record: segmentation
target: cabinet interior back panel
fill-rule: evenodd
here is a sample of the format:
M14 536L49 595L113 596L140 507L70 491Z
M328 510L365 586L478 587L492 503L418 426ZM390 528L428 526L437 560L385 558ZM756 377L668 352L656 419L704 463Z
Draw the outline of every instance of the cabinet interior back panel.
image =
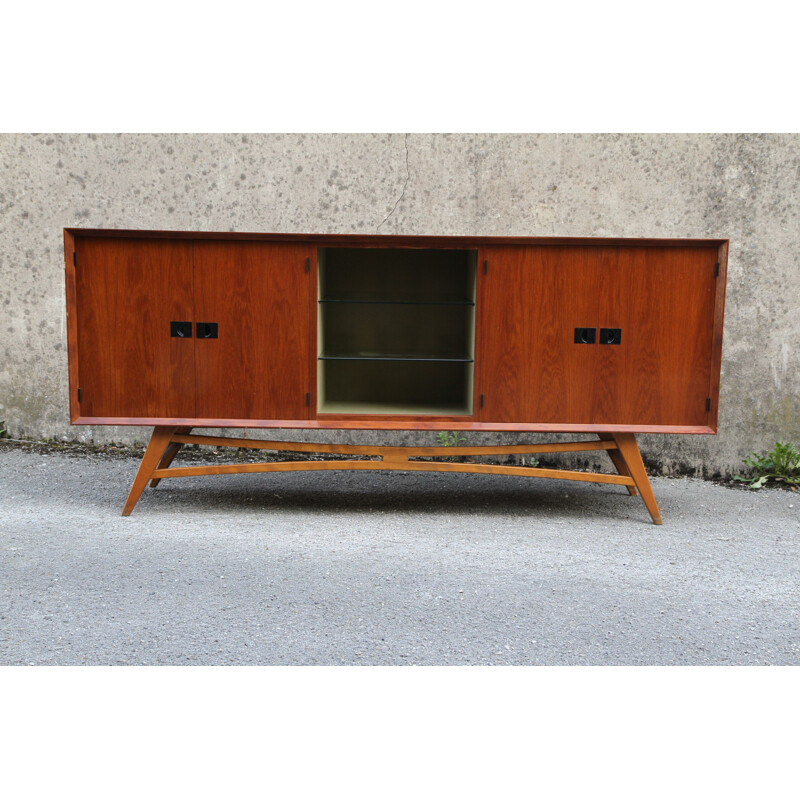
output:
M476 250L449 250L370 248L324 248L319 256L319 327L318 411L323 414L468 416L472 415Z

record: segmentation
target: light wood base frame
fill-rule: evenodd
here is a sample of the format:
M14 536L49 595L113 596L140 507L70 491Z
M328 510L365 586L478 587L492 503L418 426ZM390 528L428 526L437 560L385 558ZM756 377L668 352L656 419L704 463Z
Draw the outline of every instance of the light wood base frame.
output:
M148 482L153 488L164 478L219 474L294 471L333 470L385 470L463 472L538 477L622 485L633 495L639 493L654 523L662 524L661 516L633 433L605 432L598 433L599 441L588 441L496 446L443 446L421 447L331 444L256 440L243 438L208 436L191 434L191 427L159 426L154 429L122 513L123 517L130 515ZM184 444L200 444L213 446L378 457L382 460L315 460L171 467L172 462ZM458 456L484 456L489 455L597 451L607 452L618 474L448 461L412 461L413 458L446 458Z

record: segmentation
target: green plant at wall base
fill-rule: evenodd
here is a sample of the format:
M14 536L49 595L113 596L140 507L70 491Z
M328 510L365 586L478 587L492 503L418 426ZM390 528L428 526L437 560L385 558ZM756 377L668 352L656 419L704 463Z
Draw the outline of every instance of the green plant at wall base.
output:
M437 434L437 438L439 446L446 447L455 447L466 444L466 438L462 436L459 432L455 431L450 432L442 431ZM464 457L451 456L443 459L444 461L453 462L463 461Z
M451 432L443 431L437 434L437 437L439 445L445 447L453 447L465 444L467 439L459 433L455 431Z
M746 482L753 489L760 489L770 480L786 483L794 488L800 485L800 453L792 444L776 442L774 450L761 456L755 453L743 460L744 464L753 468L756 474L750 477L735 476L735 480Z
M6 430L5 421L0 420L0 439L5 438L9 438L9 434L7 428Z

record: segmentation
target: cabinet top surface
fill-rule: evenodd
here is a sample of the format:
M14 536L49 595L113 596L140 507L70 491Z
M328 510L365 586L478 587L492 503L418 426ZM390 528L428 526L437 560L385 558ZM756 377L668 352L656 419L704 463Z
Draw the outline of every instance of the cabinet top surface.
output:
M79 228L69 227L64 231L73 236L97 237L193 239L292 242L334 246L339 245L393 247L441 247L464 248L492 245L560 245L597 246L609 245L622 246L699 246L718 247L727 243L729 239L665 238L559 237L486 236L470 236L355 234L283 233L186 231Z

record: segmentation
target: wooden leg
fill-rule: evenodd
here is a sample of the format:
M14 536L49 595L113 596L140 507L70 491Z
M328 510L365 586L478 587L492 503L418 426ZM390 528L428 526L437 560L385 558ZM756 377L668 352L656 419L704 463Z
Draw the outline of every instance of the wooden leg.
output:
M178 442L171 442L167 448L161 460L158 464L157 469L165 469L169 467L178 453L184 445ZM190 427L176 428L175 433L180 434L189 434L193 428ZM156 478L150 481L150 487L155 488L160 482L161 478Z
M126 502L122 514L124 516L129 516L139 499L152 473L156 468L170 442L171 437L176 433L176 426L156 426L154 430Z
M618 447L618 452L624 461L630 475L633 479L651 516L654 523L658 525L662 524L662 520L641 456L634 434L630 433L613 433L613 439Z
M607 452L614 466L619 474L631 477L631 474L624 459L618 450L609 450ZM599 433L598 436L602 441L614 441L613 435L609 433ZM638 492L635 486L626 486L630 495L637 496Z

